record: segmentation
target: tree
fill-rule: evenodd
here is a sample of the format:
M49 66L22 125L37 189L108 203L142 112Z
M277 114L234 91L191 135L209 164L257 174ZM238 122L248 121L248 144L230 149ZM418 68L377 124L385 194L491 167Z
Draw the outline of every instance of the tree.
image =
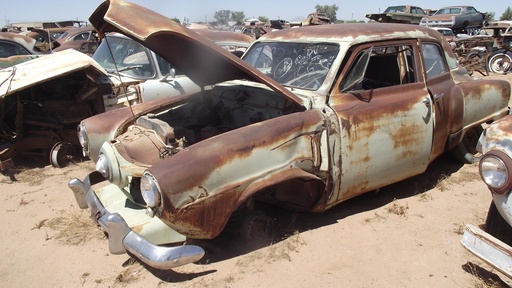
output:
M181 24L180 18L179 20L177 17L173 17L175 18L169 18L172 20L176 22Z
M220 25L227 25L230 19L231 15L231 11L229 10L220 10L214 12L214 17Z
M258 16L258 20L264 23L267 23L269 20L267 17L263 16Z
M336 4L330 5L318 5L318 3L315 7L317 13L318 12L325 13L330 19L333 23L337 21L337 19L336 14L339 8L338 7Z
M512 20L512 10L509 5L505 11L500 18L500 20Z
M234 11L232 12L231 13L230 20L235 22L239 24L243 22L245 18L245 13L242 11Z

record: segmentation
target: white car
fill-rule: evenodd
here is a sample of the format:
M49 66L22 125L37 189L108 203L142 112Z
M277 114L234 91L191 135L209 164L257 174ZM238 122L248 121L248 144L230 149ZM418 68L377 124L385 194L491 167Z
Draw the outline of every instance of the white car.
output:
M480 164L479 169L481 177L491 192L493 200L490 206L485 224L485 232L469 223L467 226L462 241L463 246L477 256L512 279L512 114L495 122L488 127L482 135L479 141L479 146L483 154L480 160Z

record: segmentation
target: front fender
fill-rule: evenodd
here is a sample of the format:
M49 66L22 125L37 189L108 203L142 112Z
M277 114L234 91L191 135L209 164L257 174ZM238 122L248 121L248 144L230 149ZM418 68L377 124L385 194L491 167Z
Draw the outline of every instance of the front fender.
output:
M236 210L240 203L255 191L254 187L263 187L266 180L272 182L272 175L280 175L291 169L299 169L312 174L318 171L321 164L318 146L322 132L325 128L325 119L319 111L311 110L279 117L247 126L213 137L189 147L183 151L152 166L148 170L156 179L162 192L161 219L181 233L192 238L213 238L222 231L232 212Z

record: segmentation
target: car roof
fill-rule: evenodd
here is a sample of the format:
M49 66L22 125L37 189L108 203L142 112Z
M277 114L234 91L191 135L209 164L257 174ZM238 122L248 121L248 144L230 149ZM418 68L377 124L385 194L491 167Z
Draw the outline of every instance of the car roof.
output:
M0 32L0 40L5 40L15 42L27 49L28 51L32 53L36 53L34 49L35 43L36 45L36 40L28 36L23 35L15 33L7 32Z
M393 40L411 38L428 38L443 41L437 32L433 31L427 27L398 23L350 23L346 24L317 25L290 29L285 29L268 33L257 39L260 41L303 41L307 39L312 42L350 42L354 44L369 42L388 40Z

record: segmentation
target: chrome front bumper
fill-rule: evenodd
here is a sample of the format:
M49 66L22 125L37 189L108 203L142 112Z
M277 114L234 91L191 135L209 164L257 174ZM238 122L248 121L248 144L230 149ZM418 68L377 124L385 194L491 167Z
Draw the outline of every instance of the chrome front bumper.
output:
M162 269L169 269L180 266L200 260L204 255L204 251L201 247L193 245L184 245L173 247L166 247L157 245L150 241L133 230L124 218L118 213L111 213L104 206L91 186L106 180L98 172L94 172L85 177L83 181L76 178L70 180L68 185L73 192L78 204L81 209L89 208L91 212L91 218L107 232L109 237L109 251L113 254L123 254L129 252L151 267ZM149 235L150 238L158 239L159 235L165 235L159 239L167 239L172 236L172 239L185 239L185 237L179 234L164 224L157 218L152 218L146 215L144 211L139 209L130 208L123 204L121 211L127 211L131 212L130 218L144 219L140 222L140 227L153 227L153 231L157 230L156 234ZM122 195L120 200L115 202L127 203L123 199L122 192L116 191L113 198L120 198L116 196ZM111 184L109 189L117 189ZM119 204L112 202L114 207Z
M464 247L476 256L483 260L507 276L512 279L512 248L484 231L470 224L467 224L461 242Z

